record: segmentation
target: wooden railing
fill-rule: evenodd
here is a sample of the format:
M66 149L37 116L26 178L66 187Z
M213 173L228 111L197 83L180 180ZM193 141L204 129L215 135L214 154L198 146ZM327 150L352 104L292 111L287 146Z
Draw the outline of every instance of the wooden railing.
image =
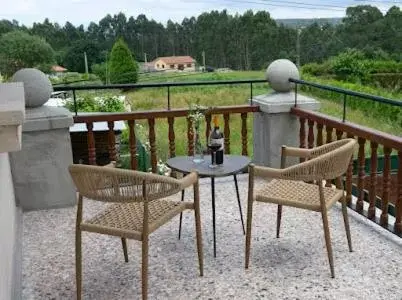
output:
M320 113L309 111L295 107L291 109L291 113L299 118L300 122L300 147L304 147L312 148L323 144L325 135L325 144L335 139L341 139L347 137L352 138L356 138L358 142L357 163L357 178L353 177L353 157L351 161L345 177L345 187L348 204L353 209L401 236L402 229L402 138L360 126L356 124L339 120ZM370 146L370 174L365 174L365 147L368 142ZM393 150L396 152L398 157L398 165L396 174L391 174L391 161L390 156ZM378 151L382 148L384 155L384 165L382 173L378 173ZM389 226L389 205L394 205L395 221L393 225ZM357 188L357 199L356 204L352 205L352 189ZM376 202L380 202L380 209L381 213L379 219L376 218ZM376 190L382 174L382 178L380 185L382 192L381 196ZM394 195L394 204L390 203L390 194ZM368 201L368 208L366 212L364 209L364 202ZM365 187L365 181L370 184ZM308 128L306 133L306 124Z
M167 110L139 111L129 113L87 114L74 116L74 123L85 123L87 128L88 156L89 164L96 165L96 147L93 126L94 122L107 122L109 131L108 132L109 154L110 160L116 160L116 146L114 124L115 121L127 121L129 137L130 165L132 169L137 169L137 161L136 134L135 127L136 121L143 120L147 120L148 126L148 136L150 148L150 158L152 171L156 173L158 157L157 159L155 119L159 119L166 120L168 127L168 136L164 137L169 140L169 145L167 151L169 151L169 157L174 157L176 154L176 135L181 139L187 136L187 155L194 155L194 135L191 117L188 117L189 113L189 109L173 109ZM230 154L230 128L229 123L231 115L240 115L239 122L241 122L241 140L242 150L242 155L248 155L248 143L247 120L248 114L259 111L259 107L251 105L242 105L238 106L231 106L217 107L209 109L205 112L205 119L206 125L205 135L207 139L211 128L211 115L223 115L224 123L223 129L224 135L225 150L226 154ZM187 118L187 131L186 135L182 132L176 133L174 129L174 125L175 119L180 117Z

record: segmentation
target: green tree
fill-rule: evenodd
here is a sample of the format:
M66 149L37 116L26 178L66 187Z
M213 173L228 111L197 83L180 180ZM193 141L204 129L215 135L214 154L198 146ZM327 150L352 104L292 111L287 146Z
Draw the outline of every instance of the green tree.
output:
M52 63L54 58L54 51L50 45L40 37L31 35L27 33L19 31L13 31L4 34L0 38L0 72L8 76L12 75L13 73L22 68L38 67L40 65Z
M109 62L110 82L113 83L133 83L137 82L138 76L138 67L136 62L132 54L127 45L121 37L119 40L117 40L112 49Z
M91 66L102 61L100 49L97 44L93 42L84 40L79 40L75 42L68 50L63 60L63 64L69 71L73 71L81 73L85 73L85 65L84 52L87 56L88 67L89 65L89 71L91 71Z

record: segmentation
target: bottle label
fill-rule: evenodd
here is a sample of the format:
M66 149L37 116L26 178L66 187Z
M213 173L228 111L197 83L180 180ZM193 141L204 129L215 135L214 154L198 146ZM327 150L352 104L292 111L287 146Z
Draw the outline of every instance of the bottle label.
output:
M224 138L219 138L221 139L210 139L210 143L213 144L219 144L222 146L216 151L224 150Z

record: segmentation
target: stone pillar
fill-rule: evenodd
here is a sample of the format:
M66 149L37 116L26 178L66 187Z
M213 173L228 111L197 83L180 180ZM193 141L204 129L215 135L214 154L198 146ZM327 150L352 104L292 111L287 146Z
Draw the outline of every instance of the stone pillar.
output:
M68 171L68 167L72 162L72 154L69 128L73 123L72 113L63 108L42 106L49 98L51 91L51 85L47 78L42 76L40 71L31 69L23 69L14 74L13 81L24 81L26 105L26 119L22 129L22 151L10 154L10 160L13 177L16 202L25 210L31 210L66 207L74 205L76 201L75 190ZM40 86L41 90L36 93L32 90Z
M290 78L299 78L299 73L296 66L291 62L287 60L276 60L268 67L266 75L274 92L267 94L253 97L252 103L260 106L261 112L254 114L253 142L254 152L254 157L253 162L258 165L262 165L275 168L280 168L281 149L282 145L299 147L299 123L298 118L290 114L290 110L295 104L295 93L291 90L294 86L287 80ZM319 102L312 98L299 94L297 96L297 106L303 109L318 110L320 106ZM294 163L299 160L290 158L289 162Z

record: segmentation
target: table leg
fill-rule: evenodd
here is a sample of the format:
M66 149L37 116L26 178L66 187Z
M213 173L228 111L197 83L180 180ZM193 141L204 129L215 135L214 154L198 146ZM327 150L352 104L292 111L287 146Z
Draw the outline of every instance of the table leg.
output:
M244 236L245 234L245 230L243 216L241 204L239 192L237 178L236 174L233 175L234 179L235 185L237 197L239 210L241 219L242 226Z
M181 236L182 220L182 216L183 212L181 212L180 214L179 229L178 238L180 241ZM182 190L181 197L181 201L184 201L185 190Z
M212 196L212 212L213 230L213 235L214 253L214 257L216 257L216 229L215 212L215 178L213 177L211 177Z

